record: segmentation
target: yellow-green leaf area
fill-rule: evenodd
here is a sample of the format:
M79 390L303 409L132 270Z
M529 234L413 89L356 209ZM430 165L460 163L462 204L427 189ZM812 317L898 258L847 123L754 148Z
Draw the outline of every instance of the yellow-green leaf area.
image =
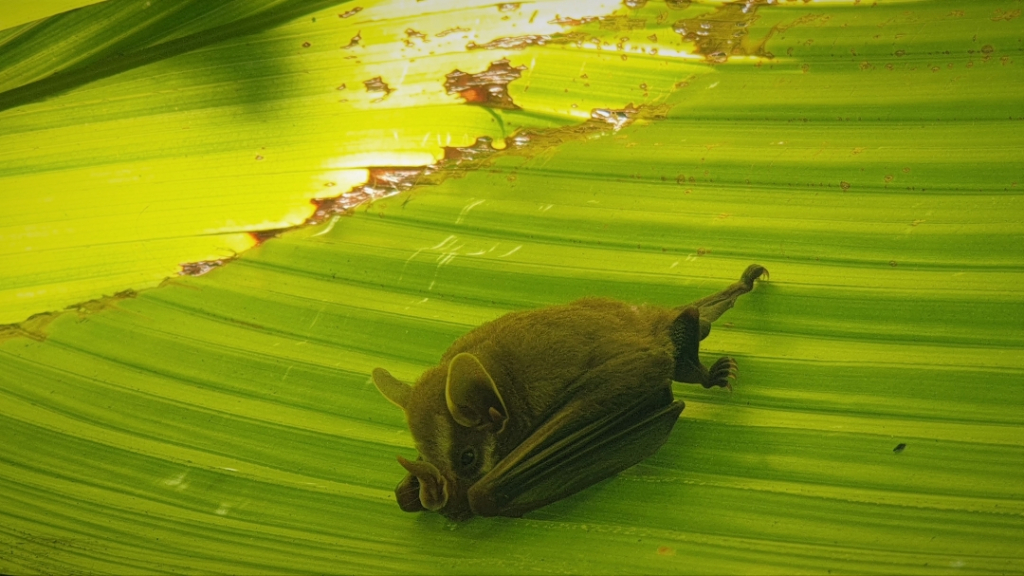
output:
M17 323L30 316L127 290L154 286L189 262L230 259L257 243L250 234L301 225L316 210L310 200L338 196L366 181L368 168L430 165L444 157L446 147L469 146L483 136L500 143L517 129L559 126L586 121L594 107L619 108L664 100L676 75L708 72L674 58L647 60L640 67L608 54L565 43L516 48L468 50L467 46L509 33L558 35L569 27L551 21L572 2L545 2L528 11L483 3L422 7L382 2L265 2L227 5L198 2L115 0L0 32L0 127L0 188L4 205L0 231L6 265L0 277L0 323ZM469 104L446 86L446 76L458 70L476 75L501 59L511 59L519 72L518 108L497 111ZM593 84L581 94L564 89L567 66L585 69L592 60ZM620 84L626 72L662 76L646 90ZM573 9L604 16L618 7L603 2L575 3Z

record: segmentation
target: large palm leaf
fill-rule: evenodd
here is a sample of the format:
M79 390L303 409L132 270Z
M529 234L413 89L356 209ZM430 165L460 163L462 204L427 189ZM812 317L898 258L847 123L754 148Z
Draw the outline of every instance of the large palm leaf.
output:
M248 233L293 226L310 217L309 197L327 197L366 178L366 166L432 163L451 147L528 128L531 142L433 175L430 184L268 240L217 271L10 326L0 347L0 572L694 572L1019 572L1024 570L1024 424L1021 184L1024 150L1019 1L748 4L650 3L601 20L546 24L558 17L608 15L545 4L447 10L409 5L346 4L295 16L289 3L235 5L110 2L0 32L9 108L0 114L0 159L3 322L157 282L186 261L227 257L257 243ZM676 387L688 408L658 455L600 485L520 519L479 519L463 524L398 511L390 491L402 474L393 454L414 454L400 413L378 395L367 375L378 364L411 381L460 334L507 311L598 295L665 304L681 303L719 289L754 260L771 270L771 280L740 301L706 341L709 353L733 354L742 371L733 393ZM444 89L444 75L455 69L476 73L503 56L526 69L508 88L518 110L470 106ZM465 42L558 30L564 35L516 50L465 50ZM619 109L646 103L631 126L584 120L593 108ZM117 16L124 24L114 36L71 34ZM361 83L378 75L394 92L367 92ZM198 42L208 28L225 34L214 43ZM137 62L117 68L112 49ZM683 38L691 30L711 30L695 43ZM358 32L363 52L343 49ZM83 56L46 62L50 51Z

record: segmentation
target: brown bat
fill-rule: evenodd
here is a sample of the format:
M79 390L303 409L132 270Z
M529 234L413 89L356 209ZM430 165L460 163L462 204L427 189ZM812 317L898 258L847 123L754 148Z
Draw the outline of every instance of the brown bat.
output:
M760 265L750 265L737 282L718 293L677 308L638 306L603 298L586 298L564 305L511 313L485 324L458 339L442 357L439 365L425 371L415 386L402 383L380 367L373 371L373 381L384 396L403 409L420 457L416 461L397 457L408 473L395 490L399 506L406 511L433 510L458 521L473 516L517 516L573 494L647 458L665 442L685 404L673 398L671 381L702 384L705 388L727 387L737 368L733 359L722 356L707 369L698 358L699 345L717 319L767 271Z

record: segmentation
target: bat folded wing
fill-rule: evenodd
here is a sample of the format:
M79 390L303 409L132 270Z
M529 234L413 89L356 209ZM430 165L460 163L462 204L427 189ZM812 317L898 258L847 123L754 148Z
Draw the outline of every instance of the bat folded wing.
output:
M674 400L667 378L663 385L640 387L634 393L603 405L595 403L590 395L577 394L538 427L530 436L469 489L469 503L474 513L483 516L518 516L568 496L636 464L654 453L667 439L684 406L683 402Z

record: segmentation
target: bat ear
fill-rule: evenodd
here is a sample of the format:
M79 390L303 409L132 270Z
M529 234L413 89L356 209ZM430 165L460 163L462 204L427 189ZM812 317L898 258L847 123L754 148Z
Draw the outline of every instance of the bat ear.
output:
M507 408L492 378L477 358L470 353L460 353L451 360L446 388L446 399L449 410L456 422L465 427L490 427L501 433L508 418Z
M423 508L433 511L439 511L447 504L449 496L447 483L436 467L428 462L420 460L413 462L398 455L398 462L418 481L419 487L418 499ZM399 496L401 505L403 499L408 501L408 496ZM407 482L403 481L398 488L402 489ZM403 505L403 510L413 511L406 509ZM396 496L398 491L396 488Z
M373 381L380 392L390 401L405 411L406 406L413 387L403 383L392 376L389 372L382 368L375 368L372 374Z

